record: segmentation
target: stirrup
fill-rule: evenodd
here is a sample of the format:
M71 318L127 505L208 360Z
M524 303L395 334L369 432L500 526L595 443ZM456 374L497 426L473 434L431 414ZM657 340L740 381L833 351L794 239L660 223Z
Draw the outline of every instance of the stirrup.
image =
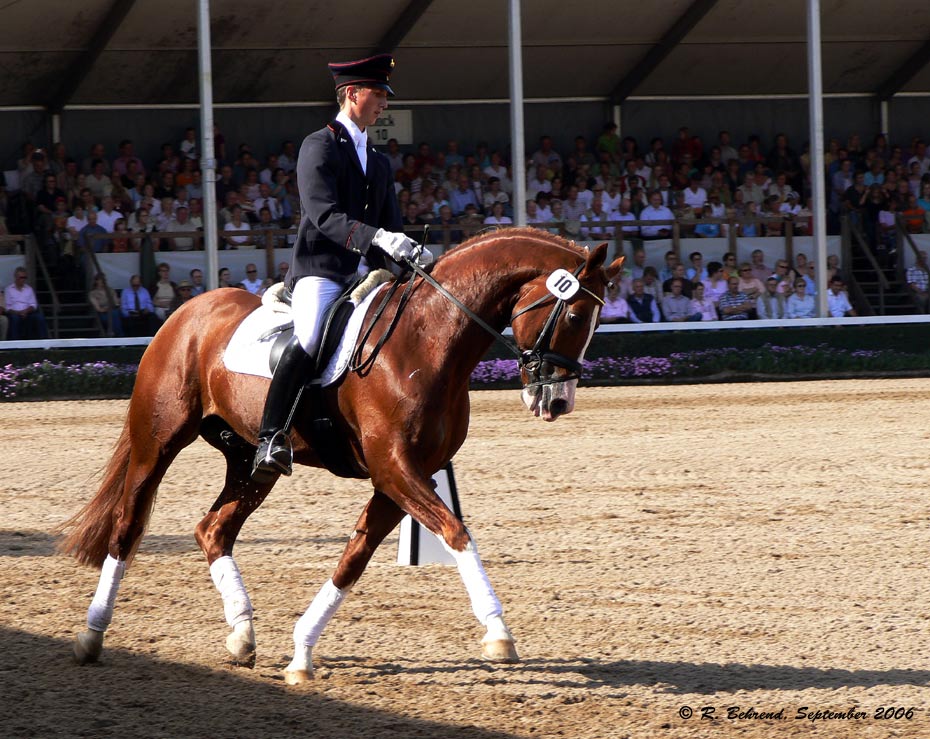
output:
M280 473L289 477L292 473L293 451L287 434L279 430L270 437L260 439L253 463L251 478L254 482L263 484L273 481Z

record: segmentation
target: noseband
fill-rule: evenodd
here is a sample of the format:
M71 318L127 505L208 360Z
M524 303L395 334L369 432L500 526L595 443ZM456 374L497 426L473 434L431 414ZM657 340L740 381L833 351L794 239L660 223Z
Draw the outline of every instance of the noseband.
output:
M517 359L520 370L527 373L529 380L523 388L534 388L581 378L582 366L581 362L551 350L551 340L555 330L556 322L569 302L550 293L540 298L511 316L511 325L514 319L546 303L551 298L555 303L532 349L521 351L518 347L466 306L416 263L415 259L406 259L406 265L493 337L497 341L505 346ZM543 371L548 365L567 370L569 374L558 378L550 377L544 380ZM583 286L578 287L587 293L603 306L604 300ZM576 278L585 266L583 262L573 273Z

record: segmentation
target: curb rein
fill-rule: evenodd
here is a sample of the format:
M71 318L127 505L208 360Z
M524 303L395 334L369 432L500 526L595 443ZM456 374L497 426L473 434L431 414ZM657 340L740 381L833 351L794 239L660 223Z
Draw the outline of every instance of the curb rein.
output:
M581 378L582 363L551 350L551 342L557 320L568 304L568 300L558 298L553 294L547 294L511 316L510 321L542 305L551 298L556 301L532 349L521 351L516 345L465 305L421 267L414 258L406 258L403 263L414 273L419 276L517 357L520 370L526 372L530 380L523 388L535 388ZM380 304L372 321L356 352L354 365L350 370L362 372L369 369L381 348L392 332L402 309L409 298L415 280L411 277L389 326L367 358L361 361L361 350L400 283L395 282ZM558 378L542 379L542 371L547 364L567 370L569 375ZM605 301L581 285L581 289L603 305ZM585 266L583 261L573 273L576 278Z

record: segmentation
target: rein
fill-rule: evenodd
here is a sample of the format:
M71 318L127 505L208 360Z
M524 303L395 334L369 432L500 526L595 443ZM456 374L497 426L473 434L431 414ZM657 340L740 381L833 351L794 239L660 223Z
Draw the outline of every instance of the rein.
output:
M386 330L379 338L375 346L367 358L362 359L363 348L384 312L389 302L396 292L401 283L396 281L391 284L377 308L370 324L362 336L353 355L352 362L348 370L350 372L358 372L361 376L373 365L384 344L388 339L396 326L403 308L408 301L412 291L414 280L410 279L400 299L396 310Z

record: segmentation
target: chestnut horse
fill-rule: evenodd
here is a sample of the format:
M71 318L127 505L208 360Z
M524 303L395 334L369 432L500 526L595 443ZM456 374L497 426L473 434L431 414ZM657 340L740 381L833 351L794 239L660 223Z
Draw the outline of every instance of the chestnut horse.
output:
M312 678L312 647L381 542L407 513L442 540L455 559L476 616L487 631L481 642L484 658L499 661L517 660L512 638L469 531L436 495L431 477L450 460L465 440L469 421L469 377L499 331L511 322L515 342L522 355L523 400L532 413L549 421L572 411L580 362L595 330L606 285L620 270L622 259L605 268L606 243L589 252L549 233L533 229L510 229L478 235L438 259L428 276L417 274L390 336L366 371L353 371L323 394L360 468L367 471L374 488L331 579L324 585L294 628L295 654L284 675L290 685ZM95 661L101 653L104 633L111 620L119 583L138 546L152 509L159 482L178 453L200 435L226 457L226 485L194 534L205 555L231 629L225 644L237 662L254 665L255 645L251 603L231 553L239 530L277 481L262 485L251 482L250 473L268 379L228 371L223 364L223 352L239 323L260 304L258 298L240 289L213 290L185 304L161 327L142 357L125 424L95 497L61 528L67 533L60 548L102 571L87 617L88 629L78 634L74 650L79 663ZM292 432L296 463L322 466L307 440L307 419L297 413ZM576 275L576 292L568 299L556 299L545 281L556 271ZM402 296L398 290L362 349L369 355Z

